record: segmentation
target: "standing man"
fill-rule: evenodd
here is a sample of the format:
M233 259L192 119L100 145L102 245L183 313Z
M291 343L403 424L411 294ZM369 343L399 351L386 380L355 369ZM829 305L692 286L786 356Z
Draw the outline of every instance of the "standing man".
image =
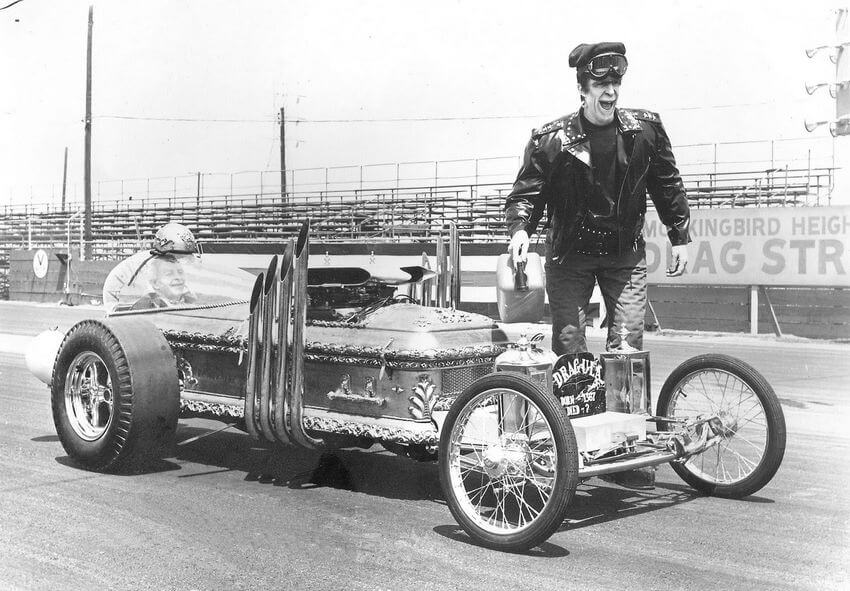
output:
M616 107L621 83L627 68L624 45L618 41L578 45L569 55L569 67L575 67L581 101L580 110L534 130L525 151L523 164L506 202L506 220L511 237L509 250L515 263L525 261L530 239L545 211L548 215L546 246L546 286L553 322L552 349L557 355L586 351L585 311L597 281L603 296L609 320L606 348L613 349L620 345L622 326L628 330L627 344L641 350L646 302L646 273L645 244L642 234L648 192L663 223L667 226L672 249L672 264L667 270L668 277L682 276L687 264L689 207L669 139L656 112Z

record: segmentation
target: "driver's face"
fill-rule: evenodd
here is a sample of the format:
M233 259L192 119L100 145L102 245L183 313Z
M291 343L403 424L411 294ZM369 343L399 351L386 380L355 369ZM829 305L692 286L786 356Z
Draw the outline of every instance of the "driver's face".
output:
M178 301L189 291L185 282L185 274L181 264L178 262L159 262L157 266L157 271L156 278L154 282L154 288L159 295L170 302L174 302Z
M589 79L586 90L579 88L584 100L584 116L592 123L596 125L605 125L613 121L621 84L621 79L609 76L601 80Z

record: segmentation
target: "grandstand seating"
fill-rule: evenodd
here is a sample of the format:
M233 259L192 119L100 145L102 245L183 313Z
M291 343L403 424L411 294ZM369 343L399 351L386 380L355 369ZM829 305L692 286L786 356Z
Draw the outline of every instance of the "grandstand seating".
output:
M411 187L294 193L283 198L279 195L232 195L159 199L96 203L92 207L92 246L95 257L108 257L131 251L150 239L155 229L168 221L180 222L192 228L200 240L235 241L255 240L264 241L282 240L296 234L301 220L310 217L315 238L328 241L364 238L375 240L404 240L438 231L447 220L456 223L462 242L504 241L503 207L510 185L502 183L454 186ZM814 205L830 188L832 168L794 170L776 170L682 175L693 208ZM3 254L10 249L33 247L64 247L70 239L75 245L80 243L80 215L69 223L70 212L58 210L55 205L33 206L7 206L0 210L0 279L3 275Z

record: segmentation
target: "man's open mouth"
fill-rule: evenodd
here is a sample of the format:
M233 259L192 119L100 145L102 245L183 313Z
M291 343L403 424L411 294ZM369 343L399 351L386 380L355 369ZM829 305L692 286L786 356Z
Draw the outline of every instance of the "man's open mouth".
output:
M599 101L599 105L606 111L611 110L614 106L616 101Z

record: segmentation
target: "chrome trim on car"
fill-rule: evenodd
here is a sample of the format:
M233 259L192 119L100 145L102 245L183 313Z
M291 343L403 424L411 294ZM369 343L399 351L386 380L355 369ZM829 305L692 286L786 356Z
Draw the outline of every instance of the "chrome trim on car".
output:
M253 437L259 439L259 434L256 422L255 413L257 389L259 385L258 380L258 367L260 359L259 355L262 340L261 329L261 319L263 303L262 292L264 281L264 274L260 273L255 282L251 297L248 336L247 374L244 407L244 414L247 432Z
M323 440L311 437L304 428L302 420L303 412L304 366L304 358L308 278L307 274L309 249L309 222L305 222L302 226L293 252L294 282L293 326L292 335L292 353L291 357L292 369L291 386L289 395L290 403L290 419L289 424L292 437L296 442L304 447L312 449L321 449L325 446Z
M294 271L293 266L293 244L290 240L286 246L281 263L278 302L278 319L277 334L278 348L277 371L272 400L273 407L272 424L275 436L283 443L291 442L291 431L289 427L289 372L290 354L289 341L290 337L291 309Z
M262 368L259 391L258 426L265 438L273 442L276 438L270 420L271 393L273 386L272 380L277 374L276 367L277 360L276 350L281 348L281 343L275 344L274 326L277 309L278 275L278 256L274 255L269 264L264 283L262 319L262 331L264 342L262 357Z

